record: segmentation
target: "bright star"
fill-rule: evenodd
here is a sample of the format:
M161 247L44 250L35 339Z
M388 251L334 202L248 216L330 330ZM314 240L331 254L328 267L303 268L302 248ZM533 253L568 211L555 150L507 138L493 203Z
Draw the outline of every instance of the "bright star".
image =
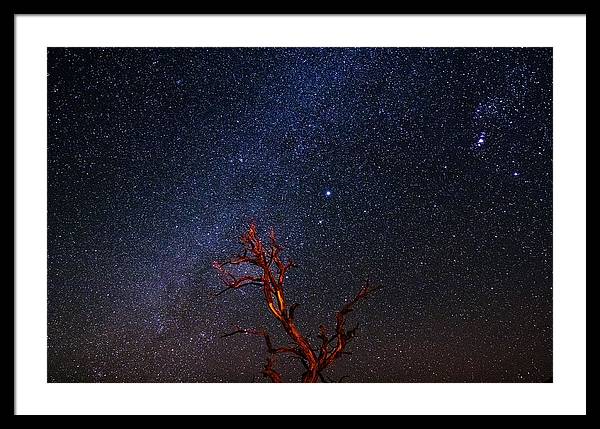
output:
M481 132L479 135L479 137L476 146L478 147L482 146L485 142L486 133L485 132Z
M327 197L331 196L332 192L328 190L325 192L325 196L327 196Z

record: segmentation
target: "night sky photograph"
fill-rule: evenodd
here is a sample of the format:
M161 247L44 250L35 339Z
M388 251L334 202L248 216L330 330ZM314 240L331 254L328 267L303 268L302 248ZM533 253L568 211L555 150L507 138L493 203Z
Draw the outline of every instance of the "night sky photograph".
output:
M553 48L54 48L47 48L47 240L47 382L52 383L545 383L553 381L553 263L552 259L553 173Z

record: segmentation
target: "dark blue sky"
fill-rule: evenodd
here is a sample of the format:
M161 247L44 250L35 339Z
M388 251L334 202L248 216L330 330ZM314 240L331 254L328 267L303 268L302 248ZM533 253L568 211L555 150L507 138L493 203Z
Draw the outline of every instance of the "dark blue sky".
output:
M291 271L286 286L291 300L302 304L297 311L298 323L314 341L321 322L333 327L334 313L357 291L366 277L386 287L359 305L350 318L361 323L359 335L328 375L354 382L520 381L539 382L552 378L552 49L74 49L50 48L48 52L48 376L50 382L241 382L260 381L266 353L262 340L249 336L219 337L234 325L268 328L279 343L286 340L268 314L260 290L246 289L212 297L222 287L210 262L231 256L239 249L238 238L254 219L263 235L271 225L299 267ZM302 369L282 359L279 365L284 378L294 382Z

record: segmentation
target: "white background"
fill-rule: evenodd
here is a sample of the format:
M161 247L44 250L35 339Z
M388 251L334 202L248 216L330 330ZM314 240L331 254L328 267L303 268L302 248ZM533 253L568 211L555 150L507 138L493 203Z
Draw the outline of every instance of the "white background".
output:
M582 414L586 412L585 244L586 240L585 194L586 116L586 21L585 16L35 16L16 16L16 305L16 414L231 414L315 414L326 413L349 414ZM554 47L554 384L282 384L46 384L46 158L46 48L50 47L105 46L169 47L256 46L341 46L438 47L525 46Z

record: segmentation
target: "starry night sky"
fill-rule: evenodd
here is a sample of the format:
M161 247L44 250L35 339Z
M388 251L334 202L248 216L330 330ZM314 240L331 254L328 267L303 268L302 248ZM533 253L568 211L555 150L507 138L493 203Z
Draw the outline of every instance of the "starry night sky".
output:
M273 225L287 255L300 265L290 271L286 286L289 302L299 302L296 319L306 335L318 346L317 329L322 322L333 328L335 312L357 292L366 277L385 288L358 304L348 321L362 324L358 336L326 375L349 382L544 382L552 379L552 50L548 48L481 49L271 48L163 48L49 48L48 53L48 382L267 382L260 374L268 353L261 338L241 335L219 338L236 324L248 328L268 328L276 345L284 345L285 335L267 310L261 290L248 288L213 297L223 287L210 263L232 256L240 249L238 238L254 219L262 236ZM286 381L297 381L304 369L296 362L280 357L277 366Z

